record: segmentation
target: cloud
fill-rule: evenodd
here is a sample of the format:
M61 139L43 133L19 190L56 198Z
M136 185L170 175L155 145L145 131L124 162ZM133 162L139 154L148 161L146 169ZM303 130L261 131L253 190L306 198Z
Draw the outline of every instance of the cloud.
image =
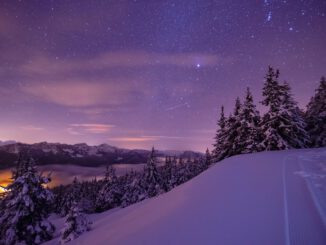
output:
M22 92L42 100L65 106L78 107L108 105L114 106L115 105L127 104L130 98L129 94L135 94L137 88L128 82L118 81L116 84L112 82L96 80L94 83L92 80L67 80L59 82L46 83L44 82L34 82L20 88Z
M173 136L168 136L156 135L154 136L143 136L141 137L148 138L163 139L184 139L188 137Z
M107 124L69 124L70 128L69 128L73 135L74 134L80 134L78 131L78 130L82 130L90 133L99 134L105 133L109 132L112 128L116 127L115 125Z
M102 115L100 114L108 113L116 110L114 109L116 108L100 108L94 107L92 108L73 108L72 107L71 112L80 113L91 116Z
M144 142L153 141L157 140L157 139L153 137L154 138L150 137L115 137L113 138L109 138L109 141L124 142Z
M91 116L103 113L103 111L92 109L101 107L107 110L113 110L119 108L120 111L125 109L119 105L135 105L139 98L145 98L149 95L155 94L155 88L151 86L153 81L160 79L159 73L150 75L144 75L144 69L158 67L165 69L167 65L183 69L187 68L196 69L196 64L200 63L202 67L212 67L225 59L216 55L201 53L174 53L168 54L139 51L121 51L117 52L108 52L89 58L62 59L38 53L35 57L30 58L26 63L17 67L16 74L24 78L25 84L20 87L23 96L27 95L32 99L37 99L65 106L78 108L83 107L89 107L89 110L83 110L84 114ZM177 92L185 93L186 86L191 86L179 80L173 87L174 91L171 95Z
M39 55L33 58L19 68L20 71L29 75L48 75L74 73L82 71L93 71L102 70L110 68L134 68L154 66L173 66L183 68L190 68L195 67L198 63L202 67L209 67L217 65L218 63L227 61L229 58L220 57L216 55L201 53L172 53L168 54L140 51L122 51L118 52L107 52L88 59L79 59L61 60L60 57L50 57L43 55Z
M74 129L75 128L70 127L68 129L67 127L67 132L72 135L84 135L82 134Z
M183 139L186 137L168 136L140 136L138 137L119 137L109 138L110 141L127 142L141 142L156 141L162 139Z
M28 125L26 126L22 126L19 128L24 130L31 131L41 131L45 129L41 127L36 127L32 125Z

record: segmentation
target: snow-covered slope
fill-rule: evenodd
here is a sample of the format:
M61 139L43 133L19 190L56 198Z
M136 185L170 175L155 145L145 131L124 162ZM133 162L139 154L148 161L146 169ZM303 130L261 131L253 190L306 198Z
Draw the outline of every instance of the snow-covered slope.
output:
M120 210L112 210L105 213L90 216L94 223L93 230L75 240L70 244L150 244L205 244L242 245L309 244L318 245L326 244L325 202L326 198L326 148L321 149L268 152L237 156L224 160L190 181L166 194L142 202ZM53 240L49 244L57 244L57 240Z

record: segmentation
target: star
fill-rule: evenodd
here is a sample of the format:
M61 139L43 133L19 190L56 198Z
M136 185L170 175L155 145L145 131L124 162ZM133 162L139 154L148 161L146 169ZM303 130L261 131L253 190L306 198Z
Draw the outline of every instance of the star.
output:
M201 66L201 64L197 63L196 66L198 68L202 67Z
M272 17L272 13L270 10L267 16L267 21L266 19L267 22L271 21Z

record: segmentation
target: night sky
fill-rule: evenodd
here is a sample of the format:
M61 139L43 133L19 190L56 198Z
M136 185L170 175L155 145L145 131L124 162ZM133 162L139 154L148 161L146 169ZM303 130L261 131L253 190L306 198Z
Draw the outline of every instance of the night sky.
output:
M317 86L321 76L326 74L326 0L287 1L221 0L217 1L199 0L158 0L50 1L27 1L1 0L0 8L0 140L11 139L28 143L43 141L69 143L85 142L92 145L103 143L129 148L148 148L153 145L160 149L189 149L202 151L211 146L216 128L216 122L221 104L225 105L227 114L232 110L236 96L243 96L247 86L251 87L256 104L261 100L261 90L265 73L269 64L281 70L281 79L289 82L301 107L305 106Z

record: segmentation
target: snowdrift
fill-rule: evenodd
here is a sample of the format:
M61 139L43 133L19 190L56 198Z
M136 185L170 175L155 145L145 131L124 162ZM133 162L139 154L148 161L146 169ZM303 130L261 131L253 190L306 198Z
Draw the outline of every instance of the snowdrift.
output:
M230 158L216 164L200 175L188 182L161 196L147 200L123 209L113 210L100 214L91 215L90 219L94 221L92 231L88 232L69 244L134 244L150 245L157 244L233 244L263 245L288 244L311 244L318 245L326 244L326 225L325 221L326 195L326 148L272 152L243 155ZM58 244L58 239L49 242L49 244Z

